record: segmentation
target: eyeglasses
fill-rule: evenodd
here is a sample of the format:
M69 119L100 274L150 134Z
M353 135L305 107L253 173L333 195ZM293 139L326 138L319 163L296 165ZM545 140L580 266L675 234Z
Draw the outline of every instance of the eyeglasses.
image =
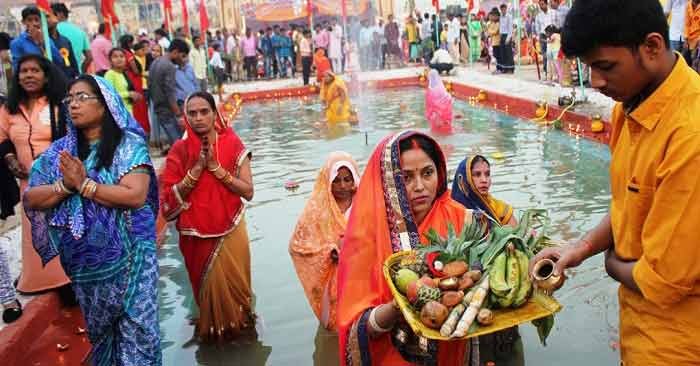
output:
M99 97L90 95L85 93L79 93L71 97L70 95L63 99L62 101L64 105L69 106L71 105L73 101L75 101L79 104L82 104L87 101L93 99L99 99Z

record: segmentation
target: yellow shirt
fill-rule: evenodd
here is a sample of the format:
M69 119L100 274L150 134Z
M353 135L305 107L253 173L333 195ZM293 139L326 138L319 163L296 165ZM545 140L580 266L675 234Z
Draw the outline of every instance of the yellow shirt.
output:
M633 271L633 277L643 296L621 285L619 290L621 354L624 365L635 366L669 365L680 366L700 365L700 348L696 338L700 331L700 245L698 231L700 224L700 105L700 76L687 66L683 58L677 54L678 60L672 72L656 91L630 113L626 113L620 103L614 108L612 119L613 129L610 144L612 155L610 167L612 199L610 211L616 253L621 259L636 261Z
M689 0L687 4L685 18L685 22L683 34L685 39L687 40L691 49L695 49L700 41L700 6L694 9L693 7L692 0Z
M414 43L418 41L418 31L417 26L413 23L406 24L407 41L410 43Z

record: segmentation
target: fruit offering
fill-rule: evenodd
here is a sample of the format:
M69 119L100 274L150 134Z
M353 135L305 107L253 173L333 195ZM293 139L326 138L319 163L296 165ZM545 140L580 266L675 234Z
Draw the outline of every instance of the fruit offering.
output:
M447 237L442 237L432 229L426 234L428 244L418 249L402 253L388 265L387 279L392 281L393 288L405 298L402 302L402 309L412 312L415 323L420 322L424 328L438 331L442 339L463 338L475 329L492 325L500 314L526 305L533 296L533 284L528 273L529 259L544 247L555 245L543 232L539 236L535 230L546 226L547 218L543 210L530 210L525 212L518 227L504 227L491 222L477 213L470 224L465 225L459 234L448 224Z

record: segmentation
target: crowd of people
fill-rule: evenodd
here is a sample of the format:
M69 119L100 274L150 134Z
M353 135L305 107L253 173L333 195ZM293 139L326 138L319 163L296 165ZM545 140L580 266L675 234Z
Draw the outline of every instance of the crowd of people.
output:
M451 14L442 26L438 18L410 16L403 34L392 16L375 28L363 20L347 39L336 20L313 29L274 27L239 38L235 31L210 36L179 29L172 41L162 28L153 35L121 35L116 47L103 24L92 40L68 19L69 9L57 2L48 15L49 44L45 44L38 8L28 7L21 12L25 31L13 40L1 34L0 56L7 64L7 97L0 111L0 218L11 216L17 203L22 201L22 270L16 285L11 279L4 250L0 250L0 296L4 322L11 323L23 314L15 292L32 293L57 289L64 303L80 305L92 347L89 362L94 365L158 365L162 363L158 316L156 222L159 214L174 223L200 317L193 320L197 341L221 343L255 331L256 320L245 209L254 194L252 154L218 110L215 97L207 91L210 65L218 85L233 74L241 78L294 76L299 64L306 84L314 64L328 120L350 118L347 90L339 72L382 68L411 61L440 65L443 56L494 57L498 72L512 72L513 25L506 6L489 11L489 22ZM621 354L623 363L691 365L700 362L693 336L700 328L695 312L700 304L700 272L693 238L700 213L698 194L699 134L694 114L700 89L700 78L673 49L697 50L695 18L686 20L683 42L675 44L658 0L579 0L570 11L543 1L531 25L549 64L546 70L561 78L562 56L579 57L590 67L592 85L619 102L612 114L611 206L609 214L572 246L544 250L535 258L555 258L557 274L604 251L606 272L619 283ZM338 332L341 365L383 364L524 364L523 346L517 327L471 341L427 341L411 332L385 283L381 268L390 254L426 244L425 233L432 229L444 236L452 225L458 232L465 225L516 225L512 206L491 196L491 167L485 156L466 157L459 165L449 190L447 161L438 142L424 132L410 130L391 134L378 143L363 172L349 153L336 152L322 165L313 191L292 234L289 251L312 310L324 327ZM451 102L437 70L432 70L426 95L426 118L438 127L452 118ZM162 131L166 145L158 145L168 157L157 177L148 141L159 143ZM698 9L698 1L692 0L686 6L688 16Z

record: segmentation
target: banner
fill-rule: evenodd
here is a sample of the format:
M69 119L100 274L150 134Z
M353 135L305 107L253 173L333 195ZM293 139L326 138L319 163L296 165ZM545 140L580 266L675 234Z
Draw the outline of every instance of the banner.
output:
M189 34L189 28L190 30L189 23L189 19L188 10L186 2L186 0L181 0L182 15L183 21L183 28L186 34L190 35Z
M199 6L200 28L200 34L204 35L209 28L209 23L205 0L200 0Z

